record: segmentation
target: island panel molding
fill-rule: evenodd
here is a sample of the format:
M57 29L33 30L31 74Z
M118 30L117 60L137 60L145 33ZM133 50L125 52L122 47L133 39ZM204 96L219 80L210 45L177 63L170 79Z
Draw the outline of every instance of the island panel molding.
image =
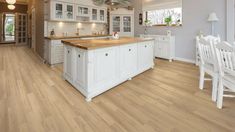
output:
M91 101L91 99L100 94L128 80L130 80L135 76L149 69L154 67L154 53L153 55L154 47L154 43L153 39L129 38L129 42L120 40L119 39L120 43L117 43L118 40L110 40L104 39L101 41L106 41L111 45L107 46L98 46L105 43L93 43L97 48L88 49L80 48L79 44L89 44L90 40L81 41L65 40L62 42L65 44L64 49L64 71L63 75L65 80L66 80L70 83L85 96L87 101ZM77 43L75 44L68 44L70 43Z

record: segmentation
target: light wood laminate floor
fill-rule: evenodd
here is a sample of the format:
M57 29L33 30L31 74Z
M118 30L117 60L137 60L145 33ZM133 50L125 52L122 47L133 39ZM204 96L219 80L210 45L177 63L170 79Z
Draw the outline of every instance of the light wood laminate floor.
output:
M30 49L23 47L5 46L7 47L0 47L0 132L235 132L235 99L224 99L224 109L221 110L217 109L215 104L211 100L211 86L210 81L206 83L205 90L201 91L198 87L198 77L199 75L198 68L192 64L188 64L176 61L172 63L162 60L157 60L155 68L144 73L118 86L95 98L88 104L82 95L68 83L62 79L62 66L56 66L51 68L40 62L40 60Z

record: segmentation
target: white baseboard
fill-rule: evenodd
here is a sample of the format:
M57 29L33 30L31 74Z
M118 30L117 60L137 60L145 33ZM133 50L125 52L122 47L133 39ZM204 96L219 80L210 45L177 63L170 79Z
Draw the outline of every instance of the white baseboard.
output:
M176 60L189 63L196 64L196 62L197 61L188 59L177 57L175 57L174 60Z

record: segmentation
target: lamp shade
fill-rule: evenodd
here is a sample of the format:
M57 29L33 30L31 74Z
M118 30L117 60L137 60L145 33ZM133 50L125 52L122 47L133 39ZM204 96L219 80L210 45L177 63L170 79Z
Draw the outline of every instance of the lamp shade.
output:
M219 21L218 17L217 17L216 13L211 13L209 16L208 21L211 22Z
M15 4L16 2L16 0L6 0L7 3L11 5Z
M8 9L10 10L14 10L15 8L15 6L13 5L8 5Z

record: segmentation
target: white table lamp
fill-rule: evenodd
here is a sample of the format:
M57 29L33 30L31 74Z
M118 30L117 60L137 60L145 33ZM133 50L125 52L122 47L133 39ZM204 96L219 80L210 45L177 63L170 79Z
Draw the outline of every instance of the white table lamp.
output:
M214 23L220 20L218 18L216 14L216 12L215 14L214 12L210 14L208 20L208 21L212 23L211 26L212 24L211 30L211 34L214 35L215 35L214 32Z

